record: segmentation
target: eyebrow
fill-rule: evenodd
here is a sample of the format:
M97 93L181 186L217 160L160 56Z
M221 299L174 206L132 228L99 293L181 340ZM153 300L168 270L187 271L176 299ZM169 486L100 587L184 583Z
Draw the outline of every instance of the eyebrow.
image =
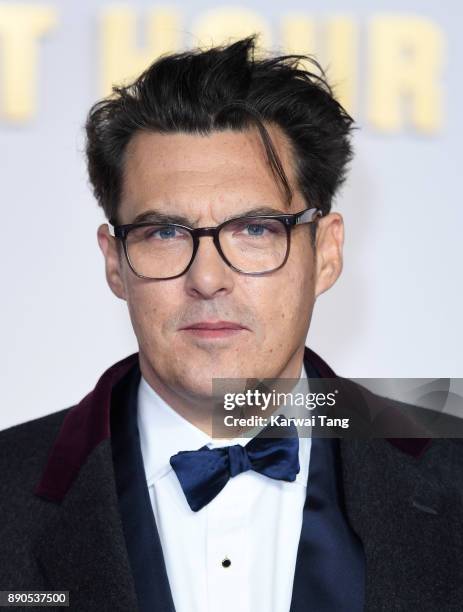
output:
M132 222L132 224L145 222L154 223L165 223L167 224L174 223L194 227L195 223L190 218L180 215L166 213L152 209L150 209L137 215ZM238 217L258 215L264 215L287 214L285 211L268 206L259 206L232 214L224 218L222 222Z

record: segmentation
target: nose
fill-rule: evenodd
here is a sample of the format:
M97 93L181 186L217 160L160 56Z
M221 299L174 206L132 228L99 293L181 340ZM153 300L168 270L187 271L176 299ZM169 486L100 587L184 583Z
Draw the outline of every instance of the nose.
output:
M219 295L225 295L233 290L234 282L234 272L226 263L222 258L214 245L212 236L202 236L199 240L199 245L193 262L189 269L185 275L185 285L187 293L194 297L201 297L204 299L210 299Z

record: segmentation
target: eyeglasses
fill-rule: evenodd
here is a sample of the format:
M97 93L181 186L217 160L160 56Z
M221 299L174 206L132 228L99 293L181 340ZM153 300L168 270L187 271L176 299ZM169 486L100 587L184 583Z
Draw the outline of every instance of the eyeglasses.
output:
M153 280L164 280L176 278L185 274L192 264L199 246L199 238L203 236L211 236L219 254L228 266L239 273L251 275L260 275L279 270L286 262L289 255L292 230L299 225L316 221L323 213L316 207L293 214L259 215L241 216L230 219L214 227L195 228L175 223L162 222L158 223L147 222L119 225L108 223L110 234L121 241L127 261L131 269L138 277Z

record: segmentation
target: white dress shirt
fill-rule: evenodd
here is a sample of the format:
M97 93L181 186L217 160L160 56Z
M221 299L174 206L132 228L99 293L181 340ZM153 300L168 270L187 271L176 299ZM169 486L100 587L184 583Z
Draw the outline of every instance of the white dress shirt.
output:
M245 445L251 438L238 437L233 440L214 440L177 413L164 402L142 376L138 391L138 423L143 460L148 487L176 612L288 612L290 607L297 552L301 532L303 507L305 502L311 443L311 438L299 437L299 454L300 470L294 482L275 480L250 470L233 477L213 500L197 512L191 511L176 475L169 462L171 456L182 450L195 450L206 444L211 448L236 444ZM303 383L308 390L305 370L303 366L298 387Z

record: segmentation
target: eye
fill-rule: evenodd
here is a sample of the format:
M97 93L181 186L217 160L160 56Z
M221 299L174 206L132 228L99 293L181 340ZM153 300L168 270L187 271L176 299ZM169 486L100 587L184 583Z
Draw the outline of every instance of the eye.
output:
M282 223L273 219L254 220L247 218L237 220L228 227L228 229L236 238L240 237L244 238L248 237L257 238L270 238L271 236L278 235L285 232L285 229Z
M164 241L176 239L180 239L185 237L185 232L174 226L154 226L145 230L144 237L146 239L151 239Z
M251 236L262 236L268 228L263 224L261 223L253 223L247 225L246 228Z

